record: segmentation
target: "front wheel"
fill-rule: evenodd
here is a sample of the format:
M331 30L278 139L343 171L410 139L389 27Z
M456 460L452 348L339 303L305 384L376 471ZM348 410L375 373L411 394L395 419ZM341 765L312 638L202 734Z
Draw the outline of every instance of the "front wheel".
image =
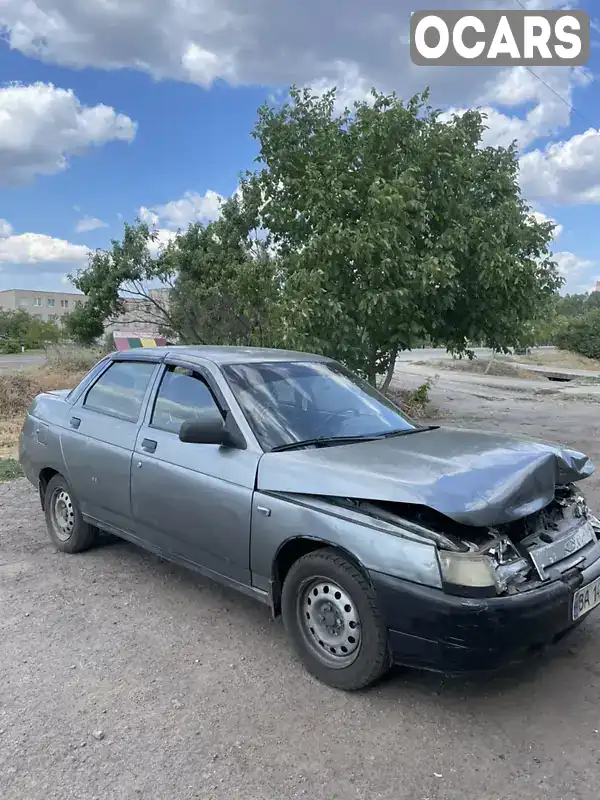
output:
M333 549L322 549L303 556L291 568L285 580L282 593L282 613L284 625L294 647L308 671L323 682L333 687L348 691L358 690L373 684L389 669L390 661L387 643L387 630L378 608L374 590L359 569Z
M87 523L83 519L70 485L62 475L55 475L48 483L44 498L44 506L47 530L52 541L56 548L63 552L73 554L85 551L91 547L95 542L97 534L97 529Z

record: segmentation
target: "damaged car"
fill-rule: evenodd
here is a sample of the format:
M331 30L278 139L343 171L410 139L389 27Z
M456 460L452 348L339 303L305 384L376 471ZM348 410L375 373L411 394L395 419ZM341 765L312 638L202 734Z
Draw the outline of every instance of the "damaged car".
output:
M499 668L556 641L600 605L600 524L587 505L578 485L595 470L586 455L563 447L500 434L417 424L389 399L334 360L319 356L278 350L225 347L161 347L113 353L100 361L74 390L40 393L28 410L20 441L20 462L29 480L38 488L50 538L59 551L76 554L91 547L104 530L256 598L282 617L290 642L306 668L321 681L344 690L357 690L376 682L393 663L453 674Z

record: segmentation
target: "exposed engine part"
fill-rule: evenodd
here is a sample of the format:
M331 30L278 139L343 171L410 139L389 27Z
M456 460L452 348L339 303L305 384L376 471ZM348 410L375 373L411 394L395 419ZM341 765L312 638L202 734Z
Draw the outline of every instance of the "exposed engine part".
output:
M542 510L513 523L486 528L478 528L462 525L427 507L396 503L385 503L345 498L331 498L331 501L410 530L434 541L438 548L460 552L472 551L488 557L495 571L499 590L510 593L531 590L550 578L584 562L591 547L600 546L600 521L591 514L583 496L574 484L556 487L554 500Z

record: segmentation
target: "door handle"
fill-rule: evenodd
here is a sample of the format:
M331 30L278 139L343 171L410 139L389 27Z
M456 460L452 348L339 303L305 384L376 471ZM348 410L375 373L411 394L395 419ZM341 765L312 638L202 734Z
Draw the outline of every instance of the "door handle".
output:
M71 417L70 421L70 425L75 429L78 429L80 425L81 421L81 419L76 417Z
M157 441L148 439L143 439L141 446L146 451L152 453L156 452L157 445Z

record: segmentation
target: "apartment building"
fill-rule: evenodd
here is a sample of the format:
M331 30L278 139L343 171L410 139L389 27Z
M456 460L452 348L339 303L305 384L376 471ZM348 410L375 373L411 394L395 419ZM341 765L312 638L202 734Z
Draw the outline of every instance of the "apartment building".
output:
M160 337L160 328L167 321L160 309L168 309L169 290L161 288L148 291L148 298L134 298L130 297L124 298L124 309L123 313L106 324L105 331L111 333L117 337L125 336L155 338Z
M64 316L74 309L77 303L86 301L86 297L82 294L71 292L54 292L12 289L0 291L0 310L25 310L35 318L45 321L51 321L59 323Z
M35 318L45 321L52 321L60 324L62 318L76 307L76 303L88 301L85 295L72 292L52 292L29 290L0 290L0 310L25 310ZM164 319L159 309L168 307L168 289L157 289L149 292L149 295L155 303L148 299L126 298L124 312L117 318L108 322L104 331L125 336L157 337Z

